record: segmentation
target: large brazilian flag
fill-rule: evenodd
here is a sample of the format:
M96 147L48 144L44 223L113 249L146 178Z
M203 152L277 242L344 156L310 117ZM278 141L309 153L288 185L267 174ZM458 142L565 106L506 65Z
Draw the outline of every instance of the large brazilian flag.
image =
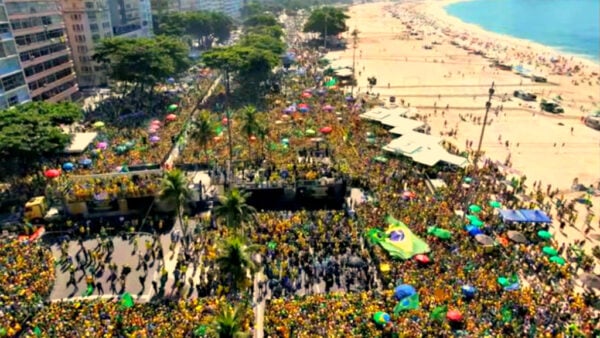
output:
M371 242L378 244L389 253L392 257L406 260L416 255L426 253L430 251L430 249L427 243L417 236L403 223L390 216L386 216L386 221L388 224L388 228L384 231L376 229L370 229L368 233Z

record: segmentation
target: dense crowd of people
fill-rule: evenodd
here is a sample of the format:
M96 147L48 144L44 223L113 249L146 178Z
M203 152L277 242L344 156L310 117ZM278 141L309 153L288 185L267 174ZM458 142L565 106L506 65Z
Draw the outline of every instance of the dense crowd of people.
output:
M320 86L328 79L316 71L319 53L303 52L298 54L298 61L305 71L294 87L308 104L313 111L289 115L282 112L288 103L275 103L270 116L274 121L291 120L270 136L278 145L268 157L268 175L254 168L247 172L270 181L286 172L291 178L318 179L340 172L362 189L364 196L360 200L352 199L344 211L296 211L260 212L243 228L252 243L258 245L258 294L253 298L258 303L266 302L264 329L267 337L371 337L401 335L412 336L450 336L460 334L467 336L594 336L600 334L599 318L575 289L571 278L581 270L591 271L591 265L581 257L581 248L561 246L550 238L538 238L537 230L551 230L544 225L524 227L502 221L491 201L506 208L540 209L552 213L557 210L559 221L569 225L574 223L573 208L548 186L545 192L537 182L528 196L525 188L526 176L508 183L500 167L488 161L476 171L450 170L441 167L425 168L400 158L383 156L379 147L391 138L381 126L360 122L358 115L367 103L344 95L342 91ZM54 264L49 251L36 244L7 243L0 248L0 270L9 277L1 281L3 314L0 318L5 329L19 332L21 323L27 323L26 336L185 336L211 324L220 303L232 300L230 292L219 274L218 243L232 232L213 220L186 234L174 232L168 249L159 247L158 238L146 242L146 250L133 249L140 252L140 267L145 270L145 255L157 260L176 259L172 273L159 262L161 286L154 285L155 293L171 300L155 300L147 304L124 305L126 286L108 292L121 297L108 300L58 302L43 306L42 301L52 286ZM366 236L370 229L386 230L388 214L404 223L430 246L425 259L394 260L385 249ZM330 165L310 160L301 162L294 151L314 142L303 133L293 133L316 126L331 126L322 136L330 149L335 149ZM72 270L107 265L103 258L112 254L111 240L102 236L96 249L83 249L85 259L69 258L65 248L58 260ZM398 301L394 289L400 285L411 285L419 299L410 309L395 311ZM464 228L470 222L466 216L476 216L481 223L479 231L492 239L496 245L482 245ZM101 183L104 190L141 189L144 182L113 182ZM518 230L527 238L521 243L511 242L508 230ZM448 187L435 189L427 185L428 178L440 178ZM437 238L429 230L433 226L450 232L450 238ZM220 145L211 157L225 159L227 148ZM439 311L459 313L461 318L447 319ZM252 314L244 315L244 331L249 331ZM377 312L389 314L383 323L373 320ZM173 277L173 289L167 295L164 284ZM251 151L239 151L244 160L251 161ZM565 263L550 259L551 248ZM99 194L95 186L85 188L94 194ZM221 177L224 171L214 171L211 175ZM184 248L175 255L177 244ZM332 104L331 109L323 109L325 103ZM83 225L82 235L90 235ZM474 291L466 295L465 286Z
M20 332L23 324L28 320L43 306L53 287L55 276L54 259L50 250L42 245L21 240L1 238L0 243L0 281L0 324L1 336L13 336Z

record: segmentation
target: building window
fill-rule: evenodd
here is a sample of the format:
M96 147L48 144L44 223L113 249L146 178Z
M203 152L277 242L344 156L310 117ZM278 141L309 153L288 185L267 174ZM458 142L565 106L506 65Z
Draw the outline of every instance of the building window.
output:
M94 24L90 24L90 30L95 33L96 31L97 33L99 29L98 24L92 23Z
M88 12L87 15L90 20L95 20L97 17L95 12Z
M2 84L5 91L9 91L25 84L25 81L22 73L20 71L19 73L8 76L2 79Z
M72 14L71 17L72 20L76 21L80 21L82 18L81 14Z
M106 29L110 28L110 23L108 22L103 22L102 25L102 27Z
M42 47L25 52L20 53L21 62L27 62L35 59L35 58L44 56L63 51L67 49L66 45L62 43L58 43L48 46Z
M87 46L83 45L78 45L77 48L78 53L83 54L87 53L88 51L88 50Z
M0 58L6 57L17 53L16 48L14 41L10 40L6 40L8 41L4 41L0 42Z
M89 9L93 9L94 7L94 3L92 2L86 2L85 5L86 8Z

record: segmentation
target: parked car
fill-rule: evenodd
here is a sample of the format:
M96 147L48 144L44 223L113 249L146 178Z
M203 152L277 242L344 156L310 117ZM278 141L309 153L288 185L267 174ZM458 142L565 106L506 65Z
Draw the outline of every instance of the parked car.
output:
M564 109L557 103L555 102L542 100L540 104L540 108L544 111L556 114L564 113Z
M520 98L521 99L525 101L536 101L537 97L536 95L522 90L518 90L514 91L514 97Z

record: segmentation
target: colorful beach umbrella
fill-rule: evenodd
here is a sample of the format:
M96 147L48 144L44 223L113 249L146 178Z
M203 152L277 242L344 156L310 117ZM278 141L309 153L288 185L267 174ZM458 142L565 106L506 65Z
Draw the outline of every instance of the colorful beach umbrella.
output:
M446 317L449 321L458 322L459 322L463 320L463 317L461 312L457 310L450 310L446 313Z
M333 130L332 127L328 126L327 126L320 128L320 132L323 134L330 134L332 131Z
M177 115L173 114L169 114L166 116L166 120L169 121L173 121L177 119Z
M62 170L68 171L72 171L74 168L74 164L70 162L65 162L67 163L64 163L62 167L64 169Z
M545 240L548 240L552 238L552 234L545 230L541 230L537 232L538 237L539 237Z
M554 256L550 258L550 261L557 264L561 266L565 264L566 262L562 257L556 256Z
M543 253L549 256L554 256L558 255L558 251L556 249L549 246L547 246L542 249L542 251Z
M105 127L105 123L101 121L98 121L93 124L93 127L99 129Z
M46 170L44 174L46 178L55 178L59 176L60 176L60 171L56 169L48 169L50 170Z
M472 213L477 213L481 212L482 208L480 206L473 204L469 206L469 211Z
M312 129L308 129L305 131L305 135L310 136L314 136L316 133L316 131Z
M430 258L427 256L423 254L419 254L414 257L416 261L423 264L427 264L430 263Z
M496 208L501 208L502 206L502 204L500 202L496 201L490 201L489 204L491 207Z
M167 110L170 112L177 110L178 106L177 104L172 104L168 106Z

